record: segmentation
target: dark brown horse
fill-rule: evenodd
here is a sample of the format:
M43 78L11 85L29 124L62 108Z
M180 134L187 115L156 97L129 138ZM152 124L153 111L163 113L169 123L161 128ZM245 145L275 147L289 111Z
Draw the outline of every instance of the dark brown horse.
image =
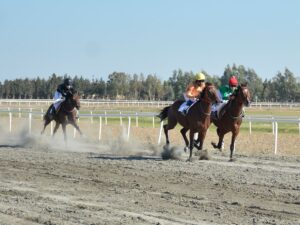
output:
M186 145L185 152L189 145L190 153L188 161L191 161L192 155L192 150L194 146L199 150L202 150L203 144L206 134L207 130L210 125L211 106L213 102L219 101L219 100L215 86L209 83L206 83L206 86L201 94L200 98L189 110L188 114L184 117L178 110L180 106L183 102L182 100L177 100L170 106L165 107L158 116L162 120L168 117L168 123L163 126L166 138L166 144L169 145L170 143L168 135L168 130L172 129L176 126L177 122L183 127L180 131L184 139ZM199 133L197 141L199 144L199 146L195 145L194 140L194 134L198 132ZM186 132L190 129L189 142L186 136Z
M80 97L77 92L73 93L69 93L66 97L65 101L61 103L60 107L54 116L50 116L50 111L53 105L54 104L51 105L44 116L44 127L41 133L42 134L43 134L47 125L54 119L56 123L54 128L53 135L53 137L60 125L61 123L62 127L65 141L67 140L66 129L66 125L71 123L82 136L82 133L79 127L76 122L76 109L80 109Z
M241 84L243 85L239 86L235 93L224 107L224 114L218 119L212 116L211 118L213 122L217 128L217 132L219 139L218 144L212 142L213 147L221 150L223 143L224 135L229 132L233 132L232 133L230 148L230 161L233 161L233 152L235 148L235 141L240 129L240 125L242 124L243 112L243 106L250 106L250 92L246 84Z

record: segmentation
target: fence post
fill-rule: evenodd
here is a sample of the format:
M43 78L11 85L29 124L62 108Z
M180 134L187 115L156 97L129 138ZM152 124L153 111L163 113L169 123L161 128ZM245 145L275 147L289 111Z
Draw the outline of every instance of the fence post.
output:
M99 120L99 137L98 135L99 142L101 140L102 130L102 118L100 115Z
M76 136L76 128L74 128L73 137L75 140Z
M249 134L251 135L252 134L252 123L251 123L251 120L249 120ZM250 118L249 118L250 119Z
M12 114L13 113L9 112L9 131L11 134L12 130Z
M41 120L43 120L43 116L44 112L43 113L43 108L41 108Z
M32 114L30 111L29 116L29 134L31 134L31 130L32 120Z
M279 123L275 122L275 144L274 148L275 156L277 154L277 150L278 138L278 124Z
M275 131L273 130L275 129L274 124L274 117L272 117L272 121L273 119L272 124L272 133L274 136Z
M122 122L122 118L121 114L122 114L120 110L120 126L124 125L123 124Z
M19 108L19 118L21 118L21 108Z
M128 117L128 129L127 136L127 140L129 140L130 136L130 131L131 121L131 117Z
M158 144L160 144L161 140L162 131L163 127L163 121L161 121L160 129L159 134L158 140Z
M91 122L93 125L93 113L94 112L90 111L91 118Z
M155 128L155 117L153 115L153 128Z
M136 127L138 127L138 113L136 111Z

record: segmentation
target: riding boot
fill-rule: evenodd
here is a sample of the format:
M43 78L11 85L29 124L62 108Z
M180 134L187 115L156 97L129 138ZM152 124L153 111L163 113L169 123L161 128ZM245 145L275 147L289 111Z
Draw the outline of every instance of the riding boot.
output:
M53 105L49 113L49 117L52 119L53 119L56 113L56 110L54 106Z

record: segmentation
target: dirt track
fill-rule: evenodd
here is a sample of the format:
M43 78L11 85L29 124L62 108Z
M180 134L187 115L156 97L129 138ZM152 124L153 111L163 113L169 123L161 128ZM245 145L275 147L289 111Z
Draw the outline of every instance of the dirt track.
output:
M47 225L60 224L156 224L296 224L300 224L300 157L255 157L237 156L238 160L234 162L228 162L228 155L223 155L219 153L211 153L211 160L205 161L200 161L195 157L193 163L177 160L162 161L160 157L137 153L131 155L109 154L107 149L93 148L91 142L86 145L77 144L77 151L71 151L59 146L54 150L41 144L9 145L2 142L0 146L0 225L25 224L43 224Z

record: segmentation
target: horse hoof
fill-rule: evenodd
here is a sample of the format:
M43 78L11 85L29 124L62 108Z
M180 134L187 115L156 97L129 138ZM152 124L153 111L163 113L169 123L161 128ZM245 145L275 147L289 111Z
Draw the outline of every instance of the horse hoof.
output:
M188 146L184 147L184 152L186 152L190 149L187 147Z
M163 146L163 149L167 151L168 149L169 151L170 146L169 148L169 144L167 144Z
M188 162L192 162L192 160L193 159L189 158L185 161Z
M217 148L217 147L216 143L212 142L211 141L211 146L212 144L213 148Z
M229 162L235 162L237 160L235 158L231 158L230 157Z

